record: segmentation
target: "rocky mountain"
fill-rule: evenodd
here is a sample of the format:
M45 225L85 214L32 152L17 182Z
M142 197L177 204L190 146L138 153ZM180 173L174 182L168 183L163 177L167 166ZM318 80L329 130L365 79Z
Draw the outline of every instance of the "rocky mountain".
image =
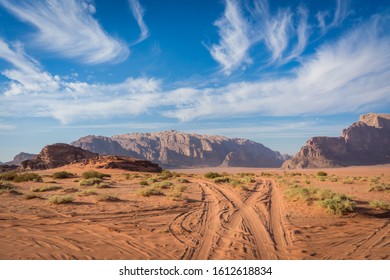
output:
M291 160L287 160L283 165L284 168L318 168L335 167L359 165L369 165L390 163L390 114L380 114L371 113L360 116L360 121L354 123L342 132L342 136L338 137L314 137L308 140L306 144Z
M80 160L85 159L93 158L99 155L67 144L60 144L62 143L45 146L41 151L41 152L32 159L21 162L20 169L23 170L37 170L55 168Z
M70 165L74 166L78 165L83 168L96 169L120 169L129 171L148 172L161 172L162 168L157 164L145 160L141 160L129 157L121 156L110 156L106 155L104 156L100 156L88 159L84 159L70 164Z
M11 165L20 165L22 161L29 160L35 157L37 155L35 154L31 154L22 152L18 154L17 154L12 161L7 162L4 164Z
M216 166L253 167L280 167L284 160L284 156L279 153L268 148L261 144L245 139L235 138L233 139L221 136L211 136L180 132L173 130L153 133L138 133L119 135L110 137L94 136L86 136L70 144L86 150L104 155L118 155L128 156L151 161L159 164L164 167L187 167Z

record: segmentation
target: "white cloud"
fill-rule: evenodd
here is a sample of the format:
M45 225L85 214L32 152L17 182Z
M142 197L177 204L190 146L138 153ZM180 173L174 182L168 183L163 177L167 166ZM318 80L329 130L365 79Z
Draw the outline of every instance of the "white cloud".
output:
M19 19L28 23L37 28L37 32L33 37L33 41L40 47L59 54L68 58L79 59L83 62L89 64L95 64L107 62L120 62L127 58L129 54L129 50L123 42L108 35L92 15L97 10L90 2L73 0L62 1L58 0L16 1L0 0L0 2L5 8Z
M386 29L390 20L389 16L378 15L345 34L338 40L317 49L313 55L305 59L288 77L229 84L223 87L208 88L182 87L166 91L160 81L152 78L130 78L121 83L111 84L103 84L64 80L45 72L32 60L27 57L20 47L12 48L0 40L0 56L12 64L14 68L3 72L11 81L20 87L21 94L0 94L0 116L36 116L53 117L64 123L76 123L82 119L95 119L143 115L164 116L184 121L190 121L196 119L222 119L231 117L272 116L323 115L351 112L361 112L390 105L390 56L388 51L390 47L389 33ZM22 75L28 76L30 72L38 78L32 82ZM38 88L30 88L31 84Z
M138 0L129 0L129 4L132 12L136 20L141 32L139 38L133 44L137 44L143 41L149 37L149 30L145 23L143 19L144 13L144 9L141 5Z
M329 11L322 11L318 12L316 16L322 33L324 34L325 33L330 29L340 26L347 16L348 14L348 0L336 0L336 8L331 22L327 23L327 19L330 15Z
M224 74L230 75L232 71L243 65L251 63L251 61L248 57L247 53L251 45L250 39L248 37L248 24L244 18L238 3L234 0L225 0L226 5L223 17L219 19L214 23L219 29L220 40L219 44L212 45L209 49L210 53L215 60L222 65Z

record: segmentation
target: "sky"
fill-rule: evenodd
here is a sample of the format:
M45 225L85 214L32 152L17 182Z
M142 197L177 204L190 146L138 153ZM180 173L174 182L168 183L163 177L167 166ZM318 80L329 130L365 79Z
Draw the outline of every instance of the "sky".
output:
M0 0L0 161L9 161L19 152L38 153L45 145L62 142L68 143L86 135L112 135L137 132L151 132L174 129L180 131L252 139L282 153L296 154L311 136L340 136L343 129L359 119L359 115L370 112L390 113L390 2L386 0L269 1L265 0L118 0L114 1L94 0Z

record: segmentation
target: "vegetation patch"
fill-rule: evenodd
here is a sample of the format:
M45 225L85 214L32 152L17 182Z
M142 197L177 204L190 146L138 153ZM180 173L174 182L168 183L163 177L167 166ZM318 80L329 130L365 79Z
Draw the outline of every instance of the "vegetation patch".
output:
M176 180L180 183L190 183L190 181L188 179L184 178L179 178Z
M52 177L55 179L64 179L71 178L75 177L75 174L65 171L58 171L60 172L56 172L52 174Z
M323 171L319 171L318 173L317 171L317 176L327 176L328 174L327 173Z
M4 193L8 193L14 190L14 186L13 186L7 182L1 182L0 180L0 194Z
M138 183L143 186L148 186L149 185L148 181L144 180L143 180Z
M376 200L374 201L370 201L369 204L372 208L376 209L385 210L389 209L389 204L384 201L380 201Z
M152 187L162 189L167 189L173 185L173 183L168 181L163 181L165 182L157 182L152 185Z
M90 186L97 185L103 182L103 180L99 178L95 178L97 177L94 178L84 179L79 182L80 186Z
M208 172L204 174L204 177L208 179L214 179L219 177L223 177L223 175L216 172Z
M100 194L95 197L95 199L99 202L103 201L110 202L114 202L119 201L121 200L117 197L111 194Z
M315 202L320 206L324 208L329 212L333 214L343 214L347 212L353 212L356 206L356 202L352 201L350 198L343 194L339 194L334 192L329 189L308 188L302 187L298 187L294 188L289 188L285 190L285 197L290 200L296 201Z
M24 199L28 200L38 198L40 199L42 197L40 196L35 193L25 193L23 196Z
M164 193L158 188L154 187L150 187L145 189L140 189L137 193L138 195L146 197L153 196L157 196L164 195Z
M29 181L42 182L42 177L35 173L19 173L12 171L8 172L2 173L0 175L0 180L10 181L19 182L25 182Z
M390 191L390 184L381 183L377 183L377 184L372 185L369 190L369 192L376 191Z
M54 191L62 188L58 186L44 186L42 187L32 187L30 190L33 192L39 192Z
M167 180L172 178L179 177L179 174L175 173L177 172L174 172L167 170L163 170L159 176L157 177L162 180Z
M188 188L185 186L173 186L170 190L168 194L169 197L174 198L180 198L182 197L182 193Z
M83 190L77 193L78 196L86 196L97 195L98 193L93 189L85 189L87 190Z
M107 177L111 177L111 175L102 173L95 171L87 171L82 174L82 178L84 179L88 179L97 178L102 179Z
M49 202L55 204L64 204L73 202L74 200L73 196L69 195L55 195L48 198Z

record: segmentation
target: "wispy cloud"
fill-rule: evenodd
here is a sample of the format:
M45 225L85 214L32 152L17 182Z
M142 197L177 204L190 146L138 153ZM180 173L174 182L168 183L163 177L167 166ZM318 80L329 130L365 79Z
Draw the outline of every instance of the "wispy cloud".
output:
M237 1L233 0L225 0L226 5L224 15L214 23L219 29L220 40L219 44L212 45L209 49L211 55L216 61L222 65L224 73L228 75L234 70L246 64L251 63L251 61L248 57L247 53L251 45L251 42L248 36L248 32L249 26L242 14L241 10Z
M336 6L335 11L333 15L333 19L330 19L328 23L327 22L327 18L331 16L329 11L322 11L318 12L316 16L321 30L322 34L326 33L329 29L334 28L340 26L343 21L344 21L348 14L348 0L336 0Z
M12 48L4 42L0 42L0 56L12 64L13 68L2 73L11 80L10 85L17 84L23 94L14 94L0 95L0 116L38 116L53 117L64 123L76 123L80 120L144 115L163 116L189 122L195 119L222 119L227 117L277 116L319 115L353 112L361 112L390 106L390 56L388 51L390 47L390 34L386 28L390 22L390 15L377 15L346 33L338 40L318 48L313 55L308 57L286 77L248 82L232 83L222 87L203 88L191 87L181 87L168 91L164 90L161 81L151 78L130 78L121 83L111 84L104 84L80 82L70 82L45 72L24 54L20 46ZM21 78L22 74L31 70L43 83L31 83L38 88L29 89L30 83Z
M129 4L132 12L137 22L141 32L138 39L133 44L137 44L143 41L149 37L149 30L143 19L144 15L144 9L141 5L138 0L129 0Z
M298 57L305 49L307 45L309 36L308 27L308 10L301 6L296 9L296 13L293 13L290 8L280 8L275 15L271 14L267 0L253 0L253 5L248 5L241 7L238 1L234 1L226 0L226 5L223 17L215 23L219 30L220 41L218 45L213 45L209 50L211 55L222 67L222 69L226 75L229 75L235 70L253 62L249 54L250 49L256 46L264 45L270 54L267 64L284 64ZM248 14L246 18L244 15L243 8ZM299 23L295 23L297 17Z
M4 6L8 11L21 20L33 26L37 29L37 33L33 37L33 41L40 47L68 58L78 59L87 64L95 64L109 62L120 62L127 58L129 51L128 47L121 41L112 37L104 31L100 24L93 18L93 14L96 10L90 2L74 0L63 1L55 0L20 1L0 0L0 4Z

